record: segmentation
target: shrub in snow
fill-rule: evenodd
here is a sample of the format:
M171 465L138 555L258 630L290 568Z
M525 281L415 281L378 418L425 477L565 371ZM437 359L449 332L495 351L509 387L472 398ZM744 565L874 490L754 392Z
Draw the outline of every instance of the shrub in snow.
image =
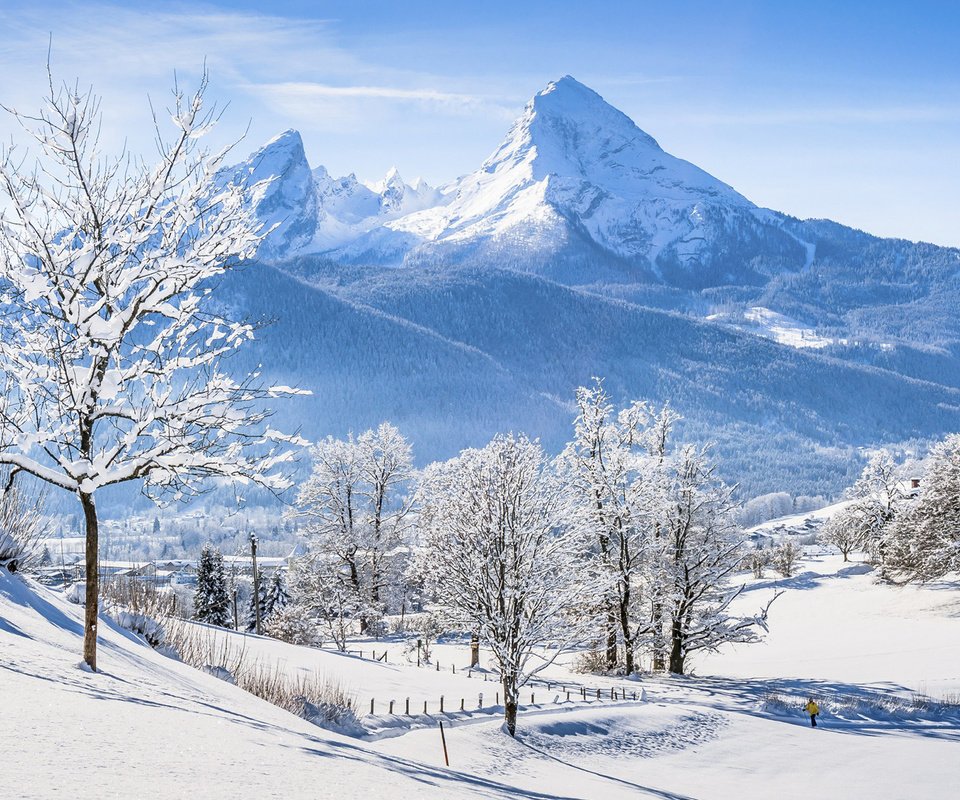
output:
M610 670L608 657L608 653L604 650L594 648L578 653L574 659L572 664L574 671L586 674L602 674L606 673Z
M310 646L320 645L321 640L318 632L316 620L307 608L299 604L293 604L276 610L268 619L264 631L266 635L295 645Z
M796 543L791 539L787 538L780 543L773 551L771 561L772 567L783 576L788 578L793 576L796 570L797 564L802 554L802 547Z
M154 582L125 577L106 578L101 585L101 594L106 608L126 611L158 618L173 616L179 616L179 600L176 594L166 587L158 587Z
M79 605L83 605L85 601L86 585L84 581L79 581L73 583L66 587L64 594L65 598L70 602Z
M315 695L313 700L301 695L294 698L295 708L294 712L308 721L316 725L345 734L355 734L363 732L351 698L338 687L329 686L319 697Z
M745 570L751 572L754 578L760 579L764 577L766 567L770 565L772 555L770 550L760 548L756 548L748 553L744 558L741 567Z
M151 647L157 648L165 643L165 634L163 625L155 619L145 614L122 610L111 614L117 623L121 627L143 637Z

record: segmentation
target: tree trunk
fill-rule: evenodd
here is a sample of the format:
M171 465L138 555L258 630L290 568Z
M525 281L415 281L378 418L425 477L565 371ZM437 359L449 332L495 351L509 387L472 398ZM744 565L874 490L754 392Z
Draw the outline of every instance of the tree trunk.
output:
M634 654L630 626L629 612L630 594L628 587L624 592L620 605L620 620L622 635L624 643L624 666L626 675L631 675L634 671Z
M680 620L675 619L672 628L672 642L669 667L670 672L675 674L684 675L684 666L685 657L683 645L683 635L682 626Z
M479 653L480 649L478 633L475 631L471 633L471 641L470 645L471 653L470 667L479 667L480 661L480 657Z
M653 637L652 671L656 672L663 672L666 667L666 663L665 644L663 634L663 606L659 601L654 603L652 615Z
M607 619L606 663L608 671L612 671L616 669L618 662L617 631L617 618L615 609L612 602L608 600Z
M515 683L515 678L506 675L503 679L504 705L505 709L504 714L504 718L508 733L511 737L515 737L518 707L517 690Z
M97 637L99 586L98 533L98 519L93 495L80 492L79 497L84 512L86 545L85 550L86 576L85 611L83 654L84 660L93 672L97 670Z

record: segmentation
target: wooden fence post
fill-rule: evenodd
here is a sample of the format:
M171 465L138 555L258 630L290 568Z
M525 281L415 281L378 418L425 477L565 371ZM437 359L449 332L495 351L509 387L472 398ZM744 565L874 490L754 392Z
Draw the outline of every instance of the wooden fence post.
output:
M408 696L405 701L405 713L408 717L410 714L410 699Z
M394 700L391 699L389 702L389 715L393 715L394 711Z
M444 697L442 694L440 697L439 703L439 707L440 713L444 713Z
M465 699L463 698L462 697L460 707L460 711L464 711L465 709Z
M423 713L426 715L428 713L427 710L427 700L425 700L424 703L424 709Z
M373 715L374 713L374 706L375 702L374 698L371 698L370 705L370 714Z

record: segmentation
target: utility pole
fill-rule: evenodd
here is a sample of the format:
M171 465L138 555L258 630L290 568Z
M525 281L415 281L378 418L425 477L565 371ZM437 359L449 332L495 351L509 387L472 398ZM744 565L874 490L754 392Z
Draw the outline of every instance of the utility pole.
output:
M253 603L255 611L255 631L259 636L261 633L260 583L260 578L257 566L257 539L255 534L251 531L249 536L250 540L253 575L253 590L254 594Z

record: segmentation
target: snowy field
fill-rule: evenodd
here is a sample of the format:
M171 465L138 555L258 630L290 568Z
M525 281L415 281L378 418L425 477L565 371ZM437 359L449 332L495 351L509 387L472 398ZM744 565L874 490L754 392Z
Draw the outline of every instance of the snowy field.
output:
M287 672L320 673L340 681L355 696L361 715L375 698L377 716L360 718L367 735L348 737L311 725L228 684L154 652L134 636L105 623L101 631L100 675L80 670L81 610L49 591L3 573L0 578L0 688L4 701L3 752L18 754L4 778L3 797L139 797L145 792L168 797L361 797L388 792L390 797L731 798L940 798L948 796L957 777L956 752L960 737L960 708L917 705L915 693L955 702L960 691L960 586L955 583L903 588L876 584L865 566L828 555L806 558L795 578L755 580L739 601L748 609L777 586L788 589L770 610L771 635L760 645L731 647L697 661L693 678L626 681L575 674L564 663L551 666L544 678L563 687L532 686L537 705L521 711L516 741L501 732L495 710L459 713L460 697L489 705L498 685L463 671L469 659L466 644L439 644L433 650L442 670L408 663L402 643L355 642L366 658L292 646L259 637L220 633L264 664L279 665ZM595 688L626 687L644 693L644 700L565 701L565 690L582 685ZM813 731L799 708L809 694L822 702L821 726ZM436 723L444 718L451 766L446 769ZM404 698L411 697L412 719L385 713L390 699L399 713ZM387 663L371 661L371 649L388 652ZM437 708L441 693L448 702L443 716Z

